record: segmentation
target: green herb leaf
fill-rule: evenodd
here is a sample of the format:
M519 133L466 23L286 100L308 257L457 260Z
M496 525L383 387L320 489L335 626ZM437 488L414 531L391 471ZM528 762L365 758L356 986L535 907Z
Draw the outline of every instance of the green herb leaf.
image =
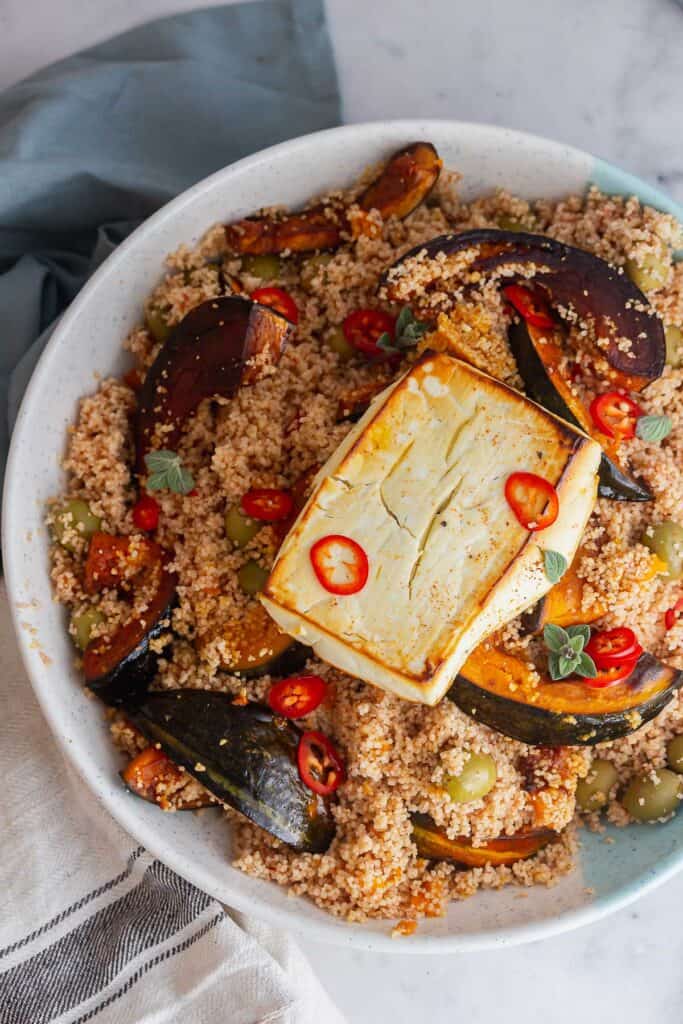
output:
M549 623L544 627L543 636L545 644L549 651L557 653L569 642L569 635L562 627Z
M576 625L570 626L567 629L568 636L571 638L579 637L583 638L583 648L589 642L591 634L591 626L584 624L580 624Z
M548 659L548 664L550 675L552 680L556 681L562 678L562 675L560 671L560 656L554 653L550 653Z
M415 347L419 340L429 328L429 323L419 321L415 318L410 306L406 305L402 309L397 318L394 335L394 341L395 351ZM388 346L380 346L388 350ZM378 340L377 345L381 344Z
M397 353L399 350L392 343L390 336L387 332L383 332L376 341L377 348L378 347L389 353Z
M638 418L636 425L636 435L643 440L652 443L657 443L661 441L669 435L673 426L671 418L666 415L646 415Z
M574 657L566 657L560 654L558 658L559 674L560 672L559 678L564 678L573 673L578 663L580 656Z
M552 550L544 550L543 552L545 573L549 581L554 584L558 582L565 572L568 565L567 559L559 552Z
M585 643L583 636L574 636L570 638L568 645L572 652L576 654L580 654L583 650Z
M194 481L190 472L183 467L179 456L175 452L168 450L156 450L145 454L145 463L149 473L146 485L147 491L153 491L167 489L180 494L187 495L194 487Z
M574 671L580 676L588 678L595 678L597 674L597 670L593 660L584 650L580 655L579 659Z

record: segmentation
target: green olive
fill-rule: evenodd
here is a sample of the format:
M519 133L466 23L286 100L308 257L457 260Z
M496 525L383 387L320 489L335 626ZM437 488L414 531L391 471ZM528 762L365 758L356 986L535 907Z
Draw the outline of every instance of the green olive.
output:
M520 220L506 214L502 214L496 218L496 225L502 230L512 232L528 232L532 230L529 226Z
M634 284L644 292L654 291L663 287L668 279L670 262L667 255L663 253L647 252L639 260L631 259L627 260L625 266L626 272Z
M167 321L165 313L157 307L150 307L147 311L145 318L145 322L147 330L157 342L163 343L168 339L171 329Z
M679 368L683 367L683 331L678 327L670 325L665 329L666 349L666 362L674 368Z
M579 808L584 811L589 812L598 810L608 803L610 791L617 781L617 772L614 766L610 761L603 759L595 759L591 763L587 776L577 782L576 793L576 801Z
M241 548L246 546L249 542L259 531L263 524L258 521L247 516L238 504L233 504L228 510L225 517L225 529L226 535L236 546Z
M102 624L105 620L105 616L96 608L89 608L79 614L73 616L71 621L72 631L77 647L83 651L87 646L90 640L91 633L95 627Z
M471 754L459 775L446 777L444 788L453 802L463 803L479 799L486 795L495 785L497 777L496 761L489 755L485 754Z
M355 349L347 340L341 326L335 326L325 337L325 341L330 348L337 354L342 361L346 361L353 357L356 353Z
M675 737L667 743L667 758L669 766L672 770L683 775L683 734Z
M679 775L665 768L656 768L654 774L656 782L647 774L634 777L627 786L621 801L624 807L632 817L639 821L653 821L671 815L678 807L681 782Z
M80 499L73 499L68 501L59 509L55 513L52 528L52 534L55 540L63 547L72 552L78 551L78 545L71 536L73 531L87 540L101 528L101 519L93 514L87 502Z
M671 520L666 520L656 525L648 527L641 538L641 542L666 563L668 571L668 578L678 580L683 578L683 526Z
M262 590L270 574L256 560L248 560L240 569L238 573L238 582L243 591L249 595L254 596Z
M282 268L280 258L274 254L264 254L262 255L246 255L242 257L242 270L247 273L257 277L264 281L271 281L280 278Z

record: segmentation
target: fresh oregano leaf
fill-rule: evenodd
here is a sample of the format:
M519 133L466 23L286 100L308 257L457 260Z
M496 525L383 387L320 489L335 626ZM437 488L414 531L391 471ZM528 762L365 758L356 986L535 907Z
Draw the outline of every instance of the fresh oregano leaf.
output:
M582 637L583 641L582 649L589 642L591 634L591 627L586 624L578 624L567 627L567 633L570 638Z
M189 493L194 487L194 481L190 472L183 467L180 458L177 453L169 450L156 450L145 454L145 463L149 473L145 486L148 491L154 491L166 489L184 495Z
M671 418L666 415L646 415L638 418L636 425L636 435L642 440L652 443L658 443L668 436L672 429L673 424Z
M597 670L593 659L584 650L580 655L579 659L574 671L580 676L588 678L595 678L597 674Z
M571 650L576 654L580 654L583 650L584 646L584 638L581 636L574 636L570 637L568 645Z
M548 659L548 666L550 674L552 680L556 681L562 678L560 670L560 656L554 653L550 653Z
M567 559L559 552L547 549L543 551L545 573L549 581L553 584L558 582L566 571L568 564Z
M545 625L543 632L544 643L550 652L557 653L569 642L569 634L561 627L550 623Z

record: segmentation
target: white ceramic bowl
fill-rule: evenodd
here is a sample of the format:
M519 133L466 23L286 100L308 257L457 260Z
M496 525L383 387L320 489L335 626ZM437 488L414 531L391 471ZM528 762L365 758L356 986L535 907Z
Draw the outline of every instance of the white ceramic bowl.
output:
M480 894L463 903L452 904L445 919L423 921L411 940L392 942L389 921L354 926L335 919L304 900L289 898L283 889L248 877L230 866L228 828L218 815L164 814L127 793L118 779L119 758L108 739L100 705L86 698L73 667L73 649L66 632L64 611L52 601L48 576L48 540L42 519L46 499L61 489L60 459L79 398L96 387L96 376L120 372L125 363L120 342L141 316L143 300L160 276L165 255L182 242L193 244L213 222L232 220L266 204L285 203L295 207L325 188L348 185L367 164L380 160L403 144L423 137L435 143L446 165L463 173L462 194L469 199L501 185L524 197L558 197L596 182L607 190L640 194L644 200L682 215L671 202L647 185L576 149L503 129L455 122L397 121L344 127L300 138L244 159L199 183L151 217L107 260L68 309L39 362L24 399L14 433L8 466L3 509L3 549L7 583L23 658L40 704L62 749L97 798L132 836L178 873L227 904L314 938L370 949L409 953L469 950L532 940L590 921L623 904L673 874L683 863L683 814L664 827L618 830L613 846L585 837L578 868L553 889L534 888L520 901L516 888ZM41 650L51 658L46 665L26 628L18 629L18 618L36 628Z

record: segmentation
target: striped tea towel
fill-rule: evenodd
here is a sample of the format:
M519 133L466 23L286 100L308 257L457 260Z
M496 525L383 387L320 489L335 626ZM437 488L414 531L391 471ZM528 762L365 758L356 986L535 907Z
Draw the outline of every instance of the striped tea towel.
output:
M300 951L287 935L229 910L154 859L121 830L62 759L37 706L16 648L4 585L0 584L0 706L2 710L0 760L1 905L0 918L0 1024L153 1024L344 1024Z

